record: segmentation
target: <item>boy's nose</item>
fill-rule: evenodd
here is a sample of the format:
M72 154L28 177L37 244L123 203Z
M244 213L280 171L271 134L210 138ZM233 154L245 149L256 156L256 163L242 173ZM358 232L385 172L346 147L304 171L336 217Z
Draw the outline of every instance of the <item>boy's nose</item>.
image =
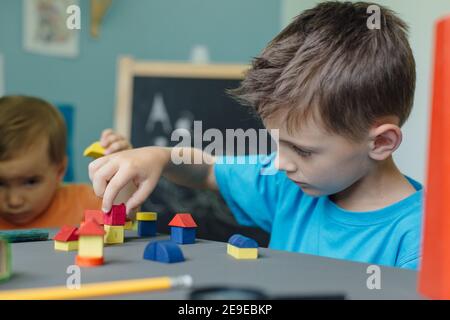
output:
M277 167L278 165L278 170L289 172L295 172L297 169L297 167L295 163L291 161L290 160L279 153L278 153L276 161Z

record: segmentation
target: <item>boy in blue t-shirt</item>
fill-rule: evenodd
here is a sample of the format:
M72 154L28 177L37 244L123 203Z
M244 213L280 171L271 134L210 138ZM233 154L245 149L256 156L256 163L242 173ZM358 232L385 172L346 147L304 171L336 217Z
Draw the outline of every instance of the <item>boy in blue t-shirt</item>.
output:
M270 248L391 266L417 269L420 255L420 237L423 190L420 184L402 174L395 164L392 155L402 142L401 128L411 112L415 87L415 61L408 42L406 24L391 11L380 5L380 21L375 21L367 12L370 3L326 2L302 13L265 48L259 57L255 58L241 86L230 93L237 99L251 107L260 115L267 129L278 129L278 151L268 156L248 156L243 158L215 157L193 148L171 148L149 147L127 151L105 157L91 163L89 171L96 195L103 197L104 211L108 211L118 192L132 179L140 186L127 203L128 210L137 207L148 197L162 175L181 185L220 191L240 224L257 226L271 233ZM200 164L178 163L180 156L184 159L203 159ZM264 170L275 165L279 169L274 175Z

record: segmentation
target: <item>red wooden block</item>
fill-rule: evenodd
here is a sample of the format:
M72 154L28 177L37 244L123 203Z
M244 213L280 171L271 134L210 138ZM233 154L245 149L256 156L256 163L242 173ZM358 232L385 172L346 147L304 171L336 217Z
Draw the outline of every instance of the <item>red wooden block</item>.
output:
M102 257L82 257L78 255L77 255L75 259L75 264L81 267L96 267L104 264L104 258Z
M186 213L179 213L170 221L169 226L176 227L189 228L193 228L197 227L197 225L191 215L192 214Z
M98 224L103 225L104 223L104 215L102 211L100 210L85 210L84 213L84 221L89 221L87 220L91 219L95 220Z
M126 219L126 208L125 204L122 204L118 205L113 205L110 211L110 212L104 214L104 224L106 225L121 226L125 225Z
M82 224L77 232L78 236L95 236L104 235L105 233L104 228L97 223L96 221L91 219L87 221Z
M57 234L55 235L54 240L64 242L77 241L79 237L77 233L78 228L77 227L67 226L63 226Z

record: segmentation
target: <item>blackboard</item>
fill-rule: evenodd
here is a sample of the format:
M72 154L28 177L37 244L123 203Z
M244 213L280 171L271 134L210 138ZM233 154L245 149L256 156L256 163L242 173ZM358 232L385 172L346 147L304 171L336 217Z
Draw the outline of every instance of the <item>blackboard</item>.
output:
M152 145L175 146L180 141L171 139L172 131L182 128L192 133L192 144L194 137L194 125L202 133L211 128L219 129L225 136L225 129L263 129L262 122L246 108L240 105L226 94L226 90L236 88L242 79L247 66L243 65L196 65L180 63L164 63L135 61L130 58L122 58L119 63L117 108L116 109L116 130L130 139L134 148ZM191 212L198 223L198 237L225 242L233 233L241 233L254 237L262 246L267 245L268 235L258 229L239 226L235 221L220 195L207 191L184 188L162 179L155 190L143 206L142 210L158 212L158 232L168 232L167 223L176 212ZM245 153L252 152L247 147ZM203 148L210 142L205 142Z

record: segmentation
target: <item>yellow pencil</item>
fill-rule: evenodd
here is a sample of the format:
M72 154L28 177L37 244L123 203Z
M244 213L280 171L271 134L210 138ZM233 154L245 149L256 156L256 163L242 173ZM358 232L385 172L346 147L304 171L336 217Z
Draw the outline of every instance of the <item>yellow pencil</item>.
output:
M187 275L176 277L169 277L147 278L110 282L92 283L81 285L81 289L69 289L66 287L56 287L10 290L0 292L0 300L52 300L75 299L89 298L115 295L122 294L120 295L135 293L151 291L165 290L177 288L189 288L192 284L192 277Z

